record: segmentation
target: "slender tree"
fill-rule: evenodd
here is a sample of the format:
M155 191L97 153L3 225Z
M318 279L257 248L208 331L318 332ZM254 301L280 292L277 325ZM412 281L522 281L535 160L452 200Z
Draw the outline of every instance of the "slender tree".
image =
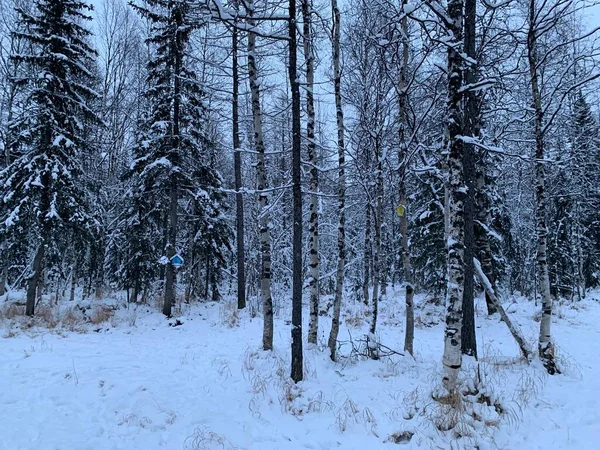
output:
M261 258L260 285L264 321L263 330L263 350L269 350L273 349L273 306L271 294L271 247L269 201L267 190L268 186L266 169L265 148L262 125L262 112L260 100L260 86L258 78L258 70L256 58L256 34L252 29L256 24L253 18L254 10L254 5L252 1L246 4L248 14L247 23L251 27L248 33L248 67L251 96L254 138L254 143L257 153L257 178Z
M476 188L475 167L475 149L472 143L466 142L464 146L463 161L464 179L467 192L464 201L464 265L463 320L462 353L477 358L477 348L475 328L474 293L474 267L473 263L475 244L474 226L475 212L475 192ZM479 99L474 88L477 82L476 43L476 0L465 0L464 11L464 50L467 57L472 59L465 66L464 72L465 96L464 102L463 135L469 137L478 137L480 125L479 108Z
M302 211L301 172L301 115L299 83L297 71L297 31L296 0L289 0L289 76L292 99L292 180L293 202L293 240L292 321L292 347L291 378L296 382L303 380L302 320Z
M232 126L234 158L235 183L236 195L236 234L237 256L237 303L238 309L244 309L246 306L246 299L245 295L246 283L244 237L244 201L242 191L242 164L240 143L239 120L239 80L238 57L238 26L235 22L232 32L232 86L233 90L232 97ZM237 1L234 6L237 8Z
M316 345L318 333L319 300L319 218L318 191L319 187L318 176L319 171L317 161L315 134L314 80L314 58L312 28L312 7L311 0L302 0L303 30L303 42L306 70L306 111L307 115L306 130L306 143L310 176L309 232L310 245L309 256L309 266L310 276L308 284L310 295L310 319L308 337L308 342Z
M332 14L332 53L333 77L336 111L337 137L338 171L337 183L338 223L337 248L338 252L337 257L336 284L333 308L332 325L328 341L331 360L336 361L337 341L339 331L341 306L343 293L345 261L346 261L345 198L346 185L345 164L344 120L341 85L340 50L340 28L341 16L337 0L332 0L331 4Z

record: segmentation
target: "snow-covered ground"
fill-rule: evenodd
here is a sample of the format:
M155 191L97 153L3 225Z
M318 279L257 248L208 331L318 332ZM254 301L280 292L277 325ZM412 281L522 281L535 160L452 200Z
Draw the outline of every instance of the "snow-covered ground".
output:
M600 449L600 292L579 303L557 305L553 329L560 353L563 375L548 377L538 363L528 365L518 358L518 350L505 326L496 318L485 318L478 303L477 329L481 363L478 382L473 366L465 370L465 384L479 392L451 432L436 429L451 419L442 405L431 398L440 377L443 340L442 308L419 299L414 359L396 355L373 361L351 352L352 344L360 352L369 318L357 303L344 308L346 319L340 334L342 363L331 363L324 346L305 348L305 381L296 386L289 382L289 324L286 313L275 321L275 352L260 352L262 321L225 303L187 306L176 319L166 320L157 310L142 306L118 309L107 322L82 324L72 317L51 329L40 326L28 327L25 318L0 318L0 449L70 450L141 449L251 449L255 450L328 449L431 448L531 449ZM404 333L402 297L399 292L382 302L378 339L388 347L401 351ZM533 343L537 334L536 306L521 299L506 301L507 311ZM321 343L329 331L329 317L320 317Z

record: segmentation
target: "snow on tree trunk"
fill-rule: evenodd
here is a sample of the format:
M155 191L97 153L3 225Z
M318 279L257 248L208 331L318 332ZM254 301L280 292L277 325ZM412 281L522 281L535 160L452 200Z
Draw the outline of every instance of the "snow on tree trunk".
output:
M232 126L234 154L234 164L236 197L236 231L237 261L237 305L238 309L244 309L246 305L245 288L246 290L245 269L244 228L244 202L243 195L241 191L242 185L242 166L239 127L239 81L238 58L238 30L234 25L232 37L232 82L233 86L232 105Z
M372 259L372 250L371 227L371 208L367 201L365 216L365 227L364 244L363 267L363 281L362 285L363 295L363 301L366 307L369 305L369 287Z
M268 186L266 170L265 149L262 126L262 114L260 100L260 90L258 78L256 59L256 34L251 31L248 34L248 61L249 81L251 93L252 112L254 133L254 143L257 153L257 162L256 167L257 173L260 241L261 253L261 264L260 283L264 322L263 329L263 350L273 350L273 307L271 293L271 259L270 224L268 206L269 200L266 190ZM253 17L253 1L248 3L248 24L250 28L256 26Z
M407 114L408 95L407 90L408 86L407 79L409 56L408 33L408 20L406 16L401 19L402 42L402 65L400 69L400 78L398 86L399 98L399 115L400 119L399 136L400 146L399 157L399 181L398 185L400 213L400 229L402 245L401 249L404 280L405 284L405 295L406 317L404 350L412 356L414 352L414 292L413 277L409 243L407 217L407 205L405 179L408 171L409 156L406 144L406 129L408 125ZM407 5L407 0L403 0L403 7Z
M331 0L332 14L332 42L333 76L336 112L337 134L338 169L337 189L338 193L338 233L337 240L338 255L336 277L336 285L333 309L332 325L328 341L331 360L336 361L337 339L339 333L341 306L342 302L345 262L346 257L345 242L345 194L346 186L345 165L344 120L342 102L340 56L340 11L336 0Z
M376 145L376 158L377 162L376 177L376 192L374 218L374 240L373 263L373 278L372 301L372 316L371 320L370 333L375 334L377 325L380 290L382 270L381 265L383 260L381 252L381 234L383 218L383 158L380 145Z
M301 102L297 69L297 37L296 0L289 0L289 21L288 25L289 39L289 77L292 101L292 183L293 205L293 235L292 250L293 256L292 279L292 324L291 335L292 339L291 350L291 377L294 382L302 381L303 377L302 307L302 257L303 249L302 234L303 230L302 223L301 161Z
M536 251L537 273L539 290L542 301L542 313L541 317L538 349L540 358L550 375L558 372L554 358L554 346L551 334L552 301L550 289L549 273L547 257L547 235L546 214L548 200L546 190L544 154L544 110L542 104L542 96L538 76L537 37L536 17L538 13L535 0L529 0L529 18L527 40L527 48L530 78L535 119L534 135L535 139L535 191L536 209L535 214L537 246Z
M465 245L464 254L465 270L464 277L463 312L462 353L477 358L477 350L474 303L474 274L473 261L475 245L474 227L475 205L475 190L476 186L475 171L475 151L473 143L464 143L463 163L464 177L467 190L464 206L464 239ZM476 91L470 90L465 93L463 128L463 134L468 137L478 137L479 133L480 114L479 109L479 99ZM476 38L476 0L465 0L464 33L464 49L467 56L475 60L476 56L475 48ZM464 76L464 81L468 86L478 81L478 67L476 62L465 63Z
M309 253L309 292L310 318L308 336L308 343L317 344L319 308L319 237L318 233L319 223L318 198L318 172L316 152L315 131L314 84L314 55L311 29L312 23L312 11L311 0L302 0L304 54L306 67L306 112L307 116L306 133L308 160L310 167L310 180L309 233L310 248Z
M464 207L465 191L463 165L462 115L461 106L462 68L463 62L460 50L463 33L463 0L449 0L447 8L447 13L450 20L447 24L448 32L451 37L448 49L448 111L446 143L448 154L447 192L448 196L447 209L447 253L446 324L444 338L443 364L444 368L443 384L450 393L456 392L458 375L462 364L461 340L462 336L462 306L464 282Z

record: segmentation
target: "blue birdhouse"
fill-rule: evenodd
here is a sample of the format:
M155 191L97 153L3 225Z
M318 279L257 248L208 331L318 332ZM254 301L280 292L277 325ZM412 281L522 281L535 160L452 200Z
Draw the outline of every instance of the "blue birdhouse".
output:
M172 265L176 268L180 268L183 265L184 261L183 257L181 255L177 254L176 254L170 258L170 261Z

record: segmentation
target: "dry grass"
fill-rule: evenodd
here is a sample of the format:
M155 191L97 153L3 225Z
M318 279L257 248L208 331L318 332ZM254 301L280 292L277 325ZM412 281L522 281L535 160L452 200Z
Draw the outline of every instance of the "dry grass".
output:
M8 303L4 303L0 309L0 320L7 319L12 319L18 316L23 316L25 312L25 306L16 304L12 302Z
M233 328L239 326L239 313L237 307L237 303L233 301L228 301L222 303L220 307L220 319L221 323L229 328Z
M89 320L91 323L96 325L102 323L107 322L114 314L114 310L104 305L97 305L92 308L92 312L89 316Z
M385 442L391 442L397 444L404 444L409 442L412 438L414 434L414 432L410 431L403 431L401 432L396 432L392 434L387 438Z
M61 326L66 329L70 331L81 332L85 332L84 321L85 321L84 316L80 310L76 307L67 307L63 313L60 319Z
M227 439L220 435L206 428L202 428L198 427L192 435L188 437L184 443L184 450L211 450L215 449L230 450L237 450L240 448L233 444Z
M57 312L49 305L40 305L35 312L35 317L40 321L42 325L50 329L56 328L56 327L60 322Z

